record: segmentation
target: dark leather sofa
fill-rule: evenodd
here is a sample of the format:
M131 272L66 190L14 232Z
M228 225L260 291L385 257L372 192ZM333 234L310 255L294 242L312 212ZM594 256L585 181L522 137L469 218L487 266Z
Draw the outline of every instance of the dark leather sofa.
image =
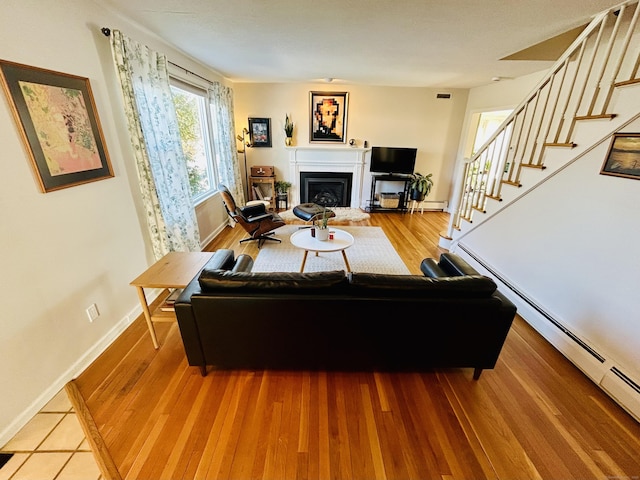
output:
M336 370L341 371L423 371L435 368L474 368L474 379L478 379L482 370L494 368L516 312L515 306L497 291L493 280L480 274L455 254L443 254L439 260L425 259L420 266L424 275L387 275L336 271L312 273L278 273L250 272L253 260L244 254L235 259L233 250L218 250L212 259L184 290L174 306L189 365L200 367L204 376L208 366L223 369Z

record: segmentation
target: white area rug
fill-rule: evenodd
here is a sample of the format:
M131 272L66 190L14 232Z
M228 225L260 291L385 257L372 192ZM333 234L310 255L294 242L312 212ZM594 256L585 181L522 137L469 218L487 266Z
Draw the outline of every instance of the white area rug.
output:
M354 245L345 250L352 271L359 272L395 274L409 274L410 272L380 227L366 227L340 226L339 228L352 234L355 240ZM299 229L299 225L288 225L275 230L276 237L282 240L282 243L267 242L262 246L253 266L253 271L272 272L282 271L293 272L299 271L303 257L304 251L292 245L289 240L291 234ZM347 270L341 252L320 253L317 257L310 251L305 266L305 272L340 270Z
M369 219L370 215L358 208L342 207L331 207L331 209L337 216L332 218L328 222L351 221L359 221ZM292 209L278 213L284 221L302 220L293 214Z

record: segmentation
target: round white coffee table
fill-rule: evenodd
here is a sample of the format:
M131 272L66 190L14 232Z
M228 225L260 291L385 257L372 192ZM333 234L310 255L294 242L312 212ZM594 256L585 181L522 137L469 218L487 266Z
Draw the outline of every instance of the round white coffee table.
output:
M341 251L346 266L347 272L351 271L349 263L346 255L345 250L354 244L354 237L349 233L340 229L330 228L334 238L326 241L321 241L316 238L311 236L311 232L309 228L305 228L297 231L291 235L290 240L292 244L296 247L304 250L304 254L300 270L301 274L304 270L307 256L310 251L315 252L317 257L319 252L330 252Z

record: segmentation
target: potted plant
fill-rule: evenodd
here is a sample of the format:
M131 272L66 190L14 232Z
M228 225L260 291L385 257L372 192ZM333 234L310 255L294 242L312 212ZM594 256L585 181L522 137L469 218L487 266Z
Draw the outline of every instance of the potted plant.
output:
M275 189L278 195L286 195L288 191L292 184L291 183L286 181L279 180L274 183Z
M432 177L431 173L427 175L423 175L418 172L411 174L411 180L409 184L409 191L410 199L418 202L422 202L426 196L428 196L433 185Z
M330 219L329 213L326 207L324 207L322 215L317 222L319 222L316 228L316 236L319 240L324 241L328 240L329 236L328 220Z
M294 127L294 125L291 119L287 113L285 120L284 130L286 135L286 139L285 143L288 147L292 145L292 139Z

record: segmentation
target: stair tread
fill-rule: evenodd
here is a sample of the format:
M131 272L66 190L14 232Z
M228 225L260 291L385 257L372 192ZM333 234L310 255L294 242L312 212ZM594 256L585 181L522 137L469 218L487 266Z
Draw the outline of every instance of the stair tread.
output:
M616 117L616 114L599 114L597 115L593 115L577 116L576 115L575 120L582 120L601 119L612 119Z
M573 148L577 146L578 145L572 142L564 143L549 142L542 144L546 147L560 147Z
M634 78L636 79L632 79L624 81L616 82L614 85L614 87L618 87L636 84L639 83L640 83L640 78Z
M507 180L502 180L501 182L505 184L511 185L514 186L520 187L522 186L519 182L515 182Z

